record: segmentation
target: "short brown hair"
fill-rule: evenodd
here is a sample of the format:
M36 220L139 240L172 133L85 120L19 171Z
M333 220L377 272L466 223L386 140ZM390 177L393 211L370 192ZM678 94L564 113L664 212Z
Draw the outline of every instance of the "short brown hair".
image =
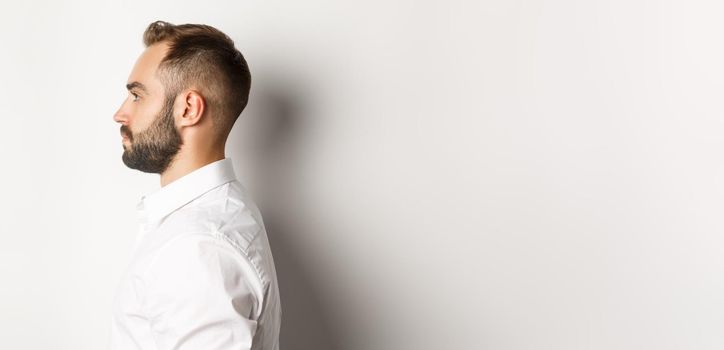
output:
M143 43L147 47L160 42L166 42L169 46L168 52L159 65L159 77L166 87L166 98L173 98L184 89L195 83L206 101L207 110L212 117L216 135L225 140L238 117L248 102L251 78L247 63L242 54L235 48L233 40L217 29L208 25L198 24L186 24L176 25L163 21L155 21L148 26L143 35Z

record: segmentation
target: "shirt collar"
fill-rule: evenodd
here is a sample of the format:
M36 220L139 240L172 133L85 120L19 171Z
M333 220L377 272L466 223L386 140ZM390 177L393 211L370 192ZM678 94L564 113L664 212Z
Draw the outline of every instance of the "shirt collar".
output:
M139 218L145 222L155 222L159 221L177 209L212 189L231 181L236 180L236 177L231 159L225 158L208 164L189 173L179 178L151 193L143 195L139 201L137 207Z

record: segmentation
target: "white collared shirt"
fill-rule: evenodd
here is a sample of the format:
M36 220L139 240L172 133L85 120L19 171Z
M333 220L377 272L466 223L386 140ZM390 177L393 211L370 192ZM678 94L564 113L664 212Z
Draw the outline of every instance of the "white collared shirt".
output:
M131 261L119 284L113 307L110 346L111 350L196 350L239 349L278 350L278 340L281 322L281 307L275 268L263 221L258 209L248 196L245 189L236 178L231 160L225 158L204 166L141 198L137 206L140 222L140 226Z

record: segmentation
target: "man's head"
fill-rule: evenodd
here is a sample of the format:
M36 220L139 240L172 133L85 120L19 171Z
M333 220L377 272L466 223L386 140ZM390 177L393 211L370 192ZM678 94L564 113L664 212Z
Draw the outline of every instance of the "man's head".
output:
M151 173L163 173L183 147L190 147L201 153L223 148L234 123L247 104L251 79L247 63L230 38L213 27L196 24L175 25L165 22L157 21L150 24L144 33L143 39L146 49L137 60L127 82L129 96L114 115L114 120L122 124L120 133L128 138L123 141L123 162L130 168Z

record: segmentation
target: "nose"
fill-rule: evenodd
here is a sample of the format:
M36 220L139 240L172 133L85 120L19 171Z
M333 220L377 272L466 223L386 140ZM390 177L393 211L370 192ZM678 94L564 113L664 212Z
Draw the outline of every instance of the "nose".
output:
M118 123L123 123L124 125L127 121L127 116L124 114L120 108L113 116L113 120Z
M127 124L128 120L128 115L125 109L124 108L124 104L122 104L119 108L114 114L113 116L113 120L118 123L125 124Z

